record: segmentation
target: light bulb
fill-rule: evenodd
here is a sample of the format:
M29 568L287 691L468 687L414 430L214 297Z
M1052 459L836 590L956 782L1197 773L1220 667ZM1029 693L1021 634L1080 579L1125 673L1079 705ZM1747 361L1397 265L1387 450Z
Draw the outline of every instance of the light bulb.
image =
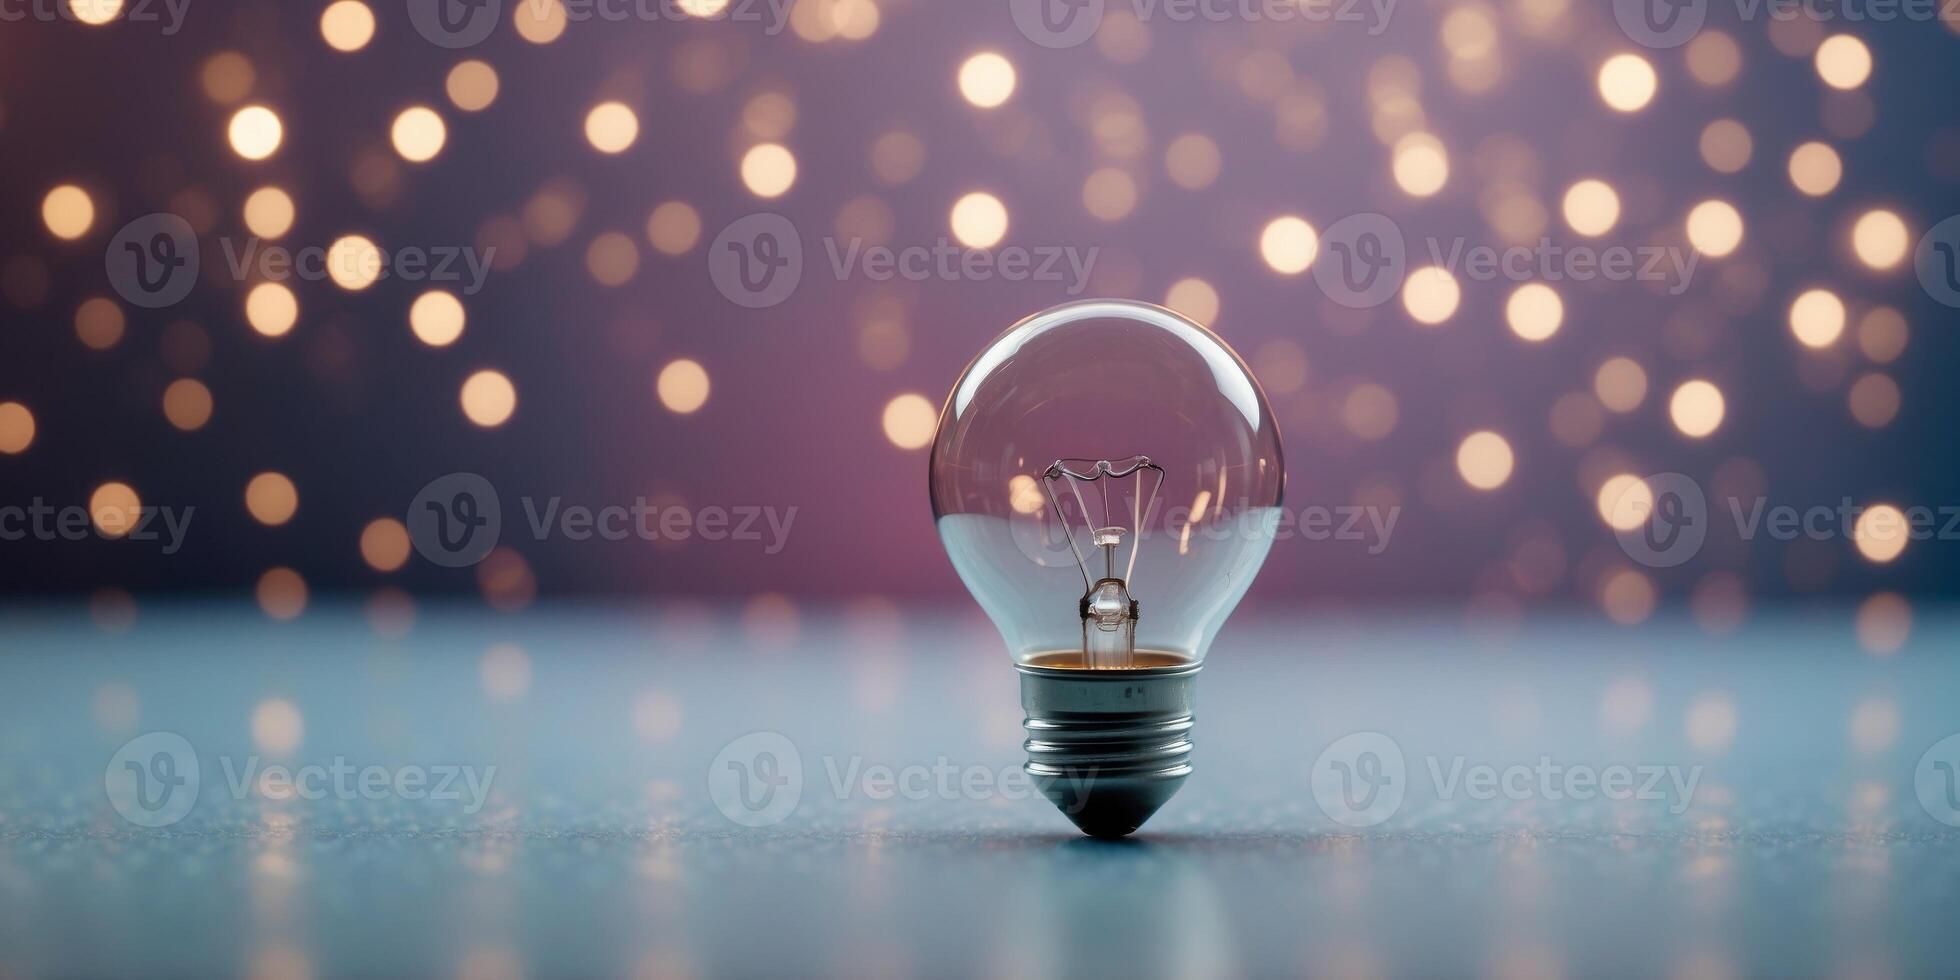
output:
M1246 365L1217 335L1169 310L1130 301L1094 300L1066 304L1026 318L996 339L965 369L943 409L931 455L930 492L941 539L962 580L1002 635L1021 678L1030 777L1086 833L1106 837L1130 834L1174 794L1191 771L1193 683L1213 639L1263 563L1277 527L1284 480L1280 441L1270 407Z

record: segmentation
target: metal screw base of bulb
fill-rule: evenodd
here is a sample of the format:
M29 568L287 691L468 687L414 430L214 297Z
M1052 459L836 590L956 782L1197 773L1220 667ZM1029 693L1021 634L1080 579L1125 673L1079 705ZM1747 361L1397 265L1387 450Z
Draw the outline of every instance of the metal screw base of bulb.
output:
M1045 796L1088 835L1113 839L1133 833L1175 794L1190 773L1195 681L1200 665L1192 664L1116 671L1019 665L1029 759L1024 768Z

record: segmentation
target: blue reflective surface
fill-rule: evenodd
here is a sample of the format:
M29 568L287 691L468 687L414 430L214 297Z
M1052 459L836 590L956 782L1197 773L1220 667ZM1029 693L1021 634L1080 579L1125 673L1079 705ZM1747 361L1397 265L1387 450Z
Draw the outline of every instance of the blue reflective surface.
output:
M381 973L455 976L852 974L1074 975L1479 973L1500 976L1833 974L1882 977L1951 972L1960 884L1960 831L1938 821L1941 740L1960 730L1960 632L1945 614L1921 609L1905 648L1881 657L1861 650L1849 611L1760 615L1735 636L1716 638L1666 617L1632 631L1574 618L1475 631L1453 616L1250 617L1227 626L1200 681L1197 774L1133 842L1086 841L1018 779L1020 724L1015 675L983 620L962 609L907 618L875 604L763 621L709 608L555 608L505 618L427 608L407 632L377 631L358 609L317 609L292 624L233 607L147 608L127 632L103 632L78 611L10 611L0 646L0 975L245 974L286 977ZM153 829L124 818L104 782L135 760L150 803L189 771L119 747L157 731L181 734L193 753L200 786L182 819ZM1376 759L1322 755L1357 731ZM1599 785L1624 767L1636 798L1606 799Z

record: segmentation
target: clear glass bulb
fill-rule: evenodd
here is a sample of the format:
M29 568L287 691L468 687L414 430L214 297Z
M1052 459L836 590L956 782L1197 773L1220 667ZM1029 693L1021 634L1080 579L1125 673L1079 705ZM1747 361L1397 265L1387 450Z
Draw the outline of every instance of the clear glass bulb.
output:
M931 497L942 542L968 589L999 629L1018 665L1109 670L1143 669L1199 662L1269 552L1285 480L1278 432L1267 401L1244 362L1216 335L1170 310L1130 301L1092 300L1059 306L1021 321L988 346L966 369L943 410L931 458Z

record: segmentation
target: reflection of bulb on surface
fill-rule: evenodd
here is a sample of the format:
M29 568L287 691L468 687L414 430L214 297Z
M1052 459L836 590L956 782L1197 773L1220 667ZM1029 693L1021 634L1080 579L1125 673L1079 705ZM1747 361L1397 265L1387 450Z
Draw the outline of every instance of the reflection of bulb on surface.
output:
M981 353L958 381L941 417L932 452L931 493L942 541L962 579L999 629L1021 673L1031 777L1080 827L1094 835L1127 835L1168 799L1189 772L1192 682L1217 630L1244 593L1271 546L1284 480L1278 433L1270 408L1246 366L1217 336L1172 311L1128 301L1087 301L1060 306L1018 323Z

